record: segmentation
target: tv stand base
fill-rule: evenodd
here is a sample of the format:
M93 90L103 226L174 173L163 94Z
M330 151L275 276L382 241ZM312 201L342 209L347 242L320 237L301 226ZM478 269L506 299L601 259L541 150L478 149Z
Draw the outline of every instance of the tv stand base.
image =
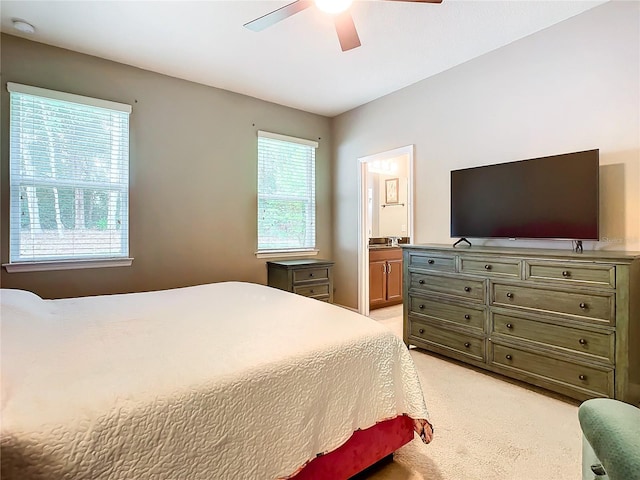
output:
M465 238L461 238L453 244L453 247L455 247L461 243L462 242L463 242L467 243L470 248L472 246L471 242L470 242Z

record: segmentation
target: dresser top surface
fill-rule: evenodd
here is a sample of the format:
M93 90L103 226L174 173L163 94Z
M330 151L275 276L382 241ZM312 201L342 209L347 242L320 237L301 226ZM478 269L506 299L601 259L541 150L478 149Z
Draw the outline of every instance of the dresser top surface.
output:
M410 244L408 245L402 245L402 249L417 250L435 250L455 254L498 254L507 256L526 257L534 257L557 258L577 260L593 261L597 260L630 262L640 258L640 252L628 251L600 250L585 250L581 253L575 252L570 249L563 250L559 249L527 248L486 246L458 247L452 247L451 245L435 244Z

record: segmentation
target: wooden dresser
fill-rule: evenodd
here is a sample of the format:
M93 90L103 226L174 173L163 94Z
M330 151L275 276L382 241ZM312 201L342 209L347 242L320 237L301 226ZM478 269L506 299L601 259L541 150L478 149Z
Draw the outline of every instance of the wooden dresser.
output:
M640 253L602 251L575 253L570 251L487 247L456 248L433 245L413 245L403 247L404 269L404 342L581 400L596 397L611 397L634 403L640 402Z
M303 260L294 260L272 261L267 262L268 276L268 286L270 286L326 302L333 303L333 274L332 269L334 262L326 260L314 259L307 259Z

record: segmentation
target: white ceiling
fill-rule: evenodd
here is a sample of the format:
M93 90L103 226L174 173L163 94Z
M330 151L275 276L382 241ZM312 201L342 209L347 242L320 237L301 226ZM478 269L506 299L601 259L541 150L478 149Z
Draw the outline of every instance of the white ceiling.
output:
M606 2L608 0L510 0L444 0L440 5L378 0L356 0L350 9L363 46L347 52L341 52L331 17L312 7L260 32L249 31L242 24L291 2L270 0L254 1L17 1L1 0L1 28L3 32L247 95L321 115L334 116L467 61ZM12 27L12 19L23 19L37 28L34 35L21 34Z

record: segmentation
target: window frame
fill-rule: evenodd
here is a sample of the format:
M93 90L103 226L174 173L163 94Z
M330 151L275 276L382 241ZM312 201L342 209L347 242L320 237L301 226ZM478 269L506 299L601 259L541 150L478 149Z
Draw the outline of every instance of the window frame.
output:
M11 143L11 130L9 136L9 188L10 192L9 223L9 262L1 265L9 272L22 272L128 266L131 266L133 259L130 255L130 247L129 198L130 190L129 171L130 167L129 152L130 129L128 117L133 109L130 105L89 97L10 82L6 82L7 88L12 98L14 93L33 96L52 102L59 101L72 103L84 106L107 110L113 113L119 112L127 115L126 134L126 145L123 158L123 170L126 174L126 179L119 185L110 184L99 182L92 185L93 187L119 190L124 196L125 205L121 207L126 213L126 232L121 235L123 246L122 255L83 255L73 252L76 257L66 257L46 256L41 260L30 257L25 259L12 259L13 248L19 248L19 241L12 240L16 228L21 231L20 225L16 226L15 212L16 202L20 202L20 192L19 179L12 178L12 171L15 162L20 162L19 158L13 158L14 147ZM82 180L54 179L44 179L33 186L41 184L40 188L47 185L57 188L80 188L86 186ZM14 126L10 105L9 121L10 129Z
M257 134L258 139L256 147L257 153L257 182L256 186L257 200L257 215L256 250L255 255L259 258L274 258L293 257L314 256L318 254L319 250L317 247L317 211L316 176L316 150L320 144L316 141L310 140L259 130L258 129ZM259 248L260 242L260 215L259 206L261 197L269 197L269 194L260 193L260 138L264 138L294 144L307 146L313 149L312 165L309 165L313 170L312 176L313 206L312 216L313 220L313 246L307 247L275 248ZM270 196L277 198L278 194Z

